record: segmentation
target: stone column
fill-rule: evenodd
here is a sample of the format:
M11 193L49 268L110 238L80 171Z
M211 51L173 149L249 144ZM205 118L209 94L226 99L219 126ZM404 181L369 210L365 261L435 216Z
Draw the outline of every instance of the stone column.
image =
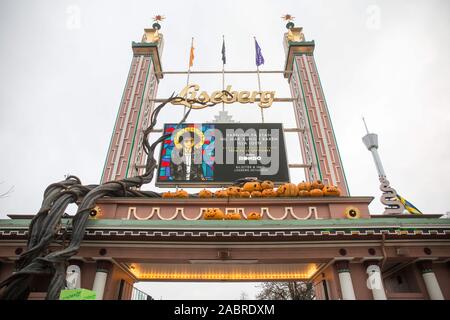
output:
M387 300L386 294L384 289L383 282L381 275L381 271L379 266L378 265L378 261L367 261L365 265L366 267L366 271L368 275L367 284L368 288L372 290L372 293L374 300Z
M96 300L102 300L109 271L110 270L112 265L110 261L104 260L101 260L97 261L97 268L93 284L93 286L92 290L96 292Z
M425 260L427 261L422 261L418 262L418 266L422 274L427 290L429 296L431 300L444 300L444 298L436 277L434 271L433 273L432 265L432 261L430 260Z
M339 278L342 296L343 301L344 300L356 300L355 295L351 277L349 266L349 262L346 260L340 260L335 262L335 266L337 270Z

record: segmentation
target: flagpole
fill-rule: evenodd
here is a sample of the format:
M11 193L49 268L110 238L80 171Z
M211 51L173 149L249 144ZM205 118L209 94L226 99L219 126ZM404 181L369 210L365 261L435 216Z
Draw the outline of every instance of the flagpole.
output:
M261 92L260 74L260 72L259 67L257 64L257 72L258 88L259 92ZM264 114L263 109L264 108L260 107L262 123L264 123ZM254 36L255 44L256 42L256 37Z
M194 37L192 37L191 42L191 47L189 52L190 54L189 62L188 66L187 81L186 85L188 86L189 84L191 68L191 49L192 51ZM187 115L186 114L186 106L184 106L184 112L183 116Z
M225 76L225 71L224 73L225 69L224 71L225 62L222 60L223 61L222 76L222 91L224 90ZM224 111L224 100L222 103L222 111ZM224 45L224 34L223 36L223 47Z

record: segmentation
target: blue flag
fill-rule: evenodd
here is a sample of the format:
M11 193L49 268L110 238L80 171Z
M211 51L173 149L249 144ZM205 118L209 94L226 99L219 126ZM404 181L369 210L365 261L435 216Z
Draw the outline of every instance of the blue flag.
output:
M226 60L225 49L225 43L223 38L222 53L222 58L223 64L226 64Z
M262 54L261 49L255 38L256 57L256 65L259 66L262 64L264 64L264 58Z

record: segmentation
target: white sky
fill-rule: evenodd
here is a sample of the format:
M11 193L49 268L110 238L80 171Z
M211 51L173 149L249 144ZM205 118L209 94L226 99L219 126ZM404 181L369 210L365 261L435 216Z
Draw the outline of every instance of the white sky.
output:
M61 180L66 173L77 175L86 184L99 182L111 134L132 56L131 41L139 41L144 27L150 27L154 14L163 14L168 18L162 23L165 45L162 60L164 70L185 70L187 65L191 36L195 37L195 55L194 70L221 69L221 35L226 37L227 69L255 69L253 35L258 38L266 63L261 70L282 70L285 58L282 42L285 24L279 17L288 12L296 17L296 25L303 26L307 40L316 40L315 57L333 123L351 194L377 196L370 207L372 213L381 213L377 174L369 152L365 148L361 140L364 131L360 116L365 115L370 130L379 134L380 154L389 179L396 190L424 212L442 214L450 210L450 196L444 181L450 181L450 170L447 162L450 157L450 113L448 109L450 97L449 71L450 67L450 2L446 1L222 1L29 1L5 0L0 3L0 183L0 193L14 186L13 194L0 200L0 218L9 213L34 213L38 210L46 185ZM254 284L201 284L146 284L155 298L206 298L239 297L241 291L255 293ZM291 104L278 103L266 112L266 118L292 128L294 123ZM285 79L278 75L262 77L262 90L276 90L279 97L289 97L289 88ZM254 106L234 104L226 108L241 122L258 120L259 110ZM187 79L179 76L168 76L161 81L158 96L164 98L183 87ZM253 90L257 87L256 75L228 77L226 81L236 89ZM192 76L192 80L209 92L221 88L221 78L216 76ZM183 110L178 106L171 106L162 113L161 123L179 119ZM196 122L211 120L220 108L194 113L189 120ZM301 162L298 147L288 133L289 162ZM303 171L291 170L293 181L302 180Z

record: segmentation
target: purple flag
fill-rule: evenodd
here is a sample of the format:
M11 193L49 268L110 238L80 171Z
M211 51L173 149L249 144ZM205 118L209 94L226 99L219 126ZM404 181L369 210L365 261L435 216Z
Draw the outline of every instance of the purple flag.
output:
M262 64L264 64L264 58L262 54L261 49L255 37L256 58L256 65L259 66Z

